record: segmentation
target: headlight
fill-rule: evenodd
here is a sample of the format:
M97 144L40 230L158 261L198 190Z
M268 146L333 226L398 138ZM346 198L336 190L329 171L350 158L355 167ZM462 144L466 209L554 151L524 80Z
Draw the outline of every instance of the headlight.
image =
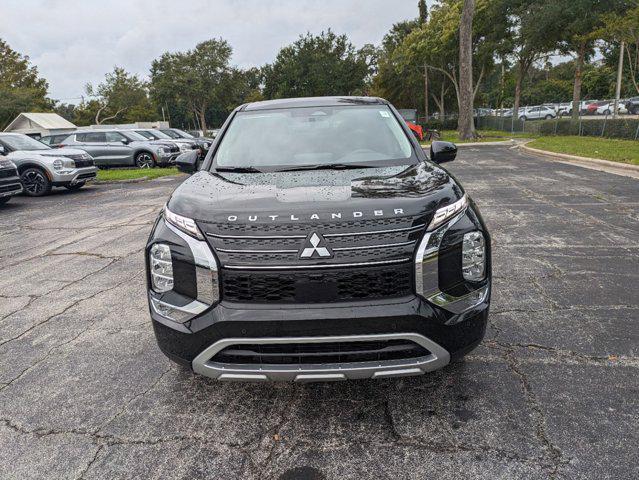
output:
M185 233L198 239L203 240L204 238L198 228L194 220L190 218L179 215L172 212L165 205L164 212L164 216L167 222L174 226Z
M443 207L437 210L427 229L427 231L433 230L444 223L451 218L462 212L468 205L468 199L465 193L462 198L454 203L445 207Z
M471 281L481 281L485 276L485 243L483 234L478 231L473 231L465 234L463 238L462 251L462 271L464 279Z
M164 154L162 153L167 153L170 151L167 148L163 147L158 147L157 149L157 153Z
M190 151L192 149L190 145L188 144L183 143L179 144L180 151Z
M212 145L208 142L204 142L203 146L207 149L211 147L209 146Z
M167 244L156 243L151 247L149 255L152 286L153 290L158 293L162 293L172 290L174 285L172 259L170 248Z
M65 169L71 169L75 168L75 163L73 160L65 158L56 158L53 163L53 166L54 170L59 171Z

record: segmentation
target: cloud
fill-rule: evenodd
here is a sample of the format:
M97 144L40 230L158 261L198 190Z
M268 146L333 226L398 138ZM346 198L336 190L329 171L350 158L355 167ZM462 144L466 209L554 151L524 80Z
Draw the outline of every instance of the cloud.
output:
M394 22L417 16L417 0L181 0L75 0L1 0L0 11L3 26L0 34L14 49L29 56L50 85L50 96L68 102L78 102L86 83L99 83L115 64L146 78L152 60L166 51L178 51L193 48L198 42L211 38L223 37L234 48L233 63L242 67L259 66L272 61L281 47L296 40L299 35L307 32L318 33L329 28L338 33L345 33L357 47L369 42L378 44Z

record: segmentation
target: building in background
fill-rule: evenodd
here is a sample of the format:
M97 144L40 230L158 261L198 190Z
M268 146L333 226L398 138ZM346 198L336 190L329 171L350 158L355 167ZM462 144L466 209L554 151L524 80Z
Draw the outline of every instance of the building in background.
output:
M72 132L78 128L72 123L55 113L21 113L5 128L4 132L22 133L32 137L38 139L44 136L60 134Z

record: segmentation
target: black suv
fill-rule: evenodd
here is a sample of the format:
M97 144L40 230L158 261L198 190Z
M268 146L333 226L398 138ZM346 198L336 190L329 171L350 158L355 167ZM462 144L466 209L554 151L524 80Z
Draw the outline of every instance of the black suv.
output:
M158 345L169 358L191 367L197 373L222 380L274 380L319 381L416 375L440 368L471 351L483 338L487 321L491 284L490 238L479 212L458 182L437 164L455 159L456 146L445 142L434 142L428 158L395 108L382 99L364 97L325 97L259 102L240 106L230 115L208 155L197 172L175 189L153 227L146 249L149 304ZM181 171L193 172L198 164L197 151L178 156L177 163Z

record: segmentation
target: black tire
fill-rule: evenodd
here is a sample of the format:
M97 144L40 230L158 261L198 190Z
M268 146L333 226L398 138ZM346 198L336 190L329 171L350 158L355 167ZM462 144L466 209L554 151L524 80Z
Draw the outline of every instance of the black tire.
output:
M28 196L38 197L48 195L51 191L52 185L43 169L32 167L24 170L21 174L21 180L24 187L24 193Z
M141 152L136 155L135 160L135 164L137 168L154 168L156 165L155 161L150 153L146 152Z
M527 117L525 116L520 116L519 119L521 121L526 121L527 119Z
M547 121L548 120L553 118L552 115L549 114L544 117Z
M82 182L72 185L65 185L65 188L71 191L76 191L83 187L84 186L86 182Z
M611 111L608 109L607 108L604 112L604 116L605 115L607 116L611 114Z
M8 196L4 197L0 197L0 206L6 204L11 198L11 196Z

